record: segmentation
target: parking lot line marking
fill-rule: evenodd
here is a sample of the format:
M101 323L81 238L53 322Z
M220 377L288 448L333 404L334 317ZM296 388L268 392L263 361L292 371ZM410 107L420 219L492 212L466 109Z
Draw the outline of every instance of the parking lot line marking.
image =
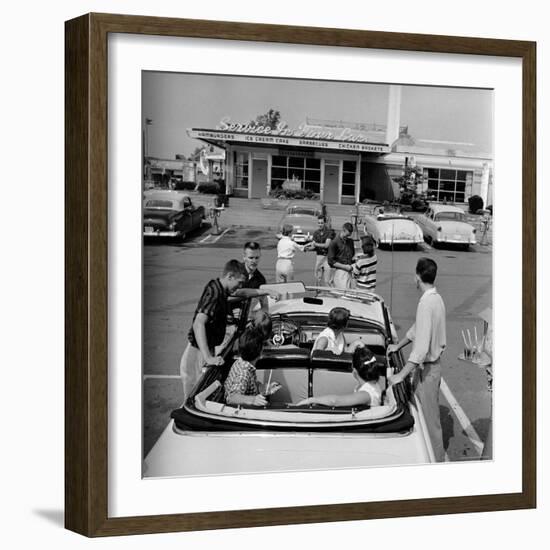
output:
M143 379L145 380L152 379L181 379L181 375L143 375Z
M224 231L218 236L214 239L213 239L212 243L215 243L228 232L230 228L228 228Z
M209 234L201 240L198 242L202 243L206 241L211 238L211 236L213 235Z
M441 391L451 407L464 431L474 446L481 456L483 451L484 445L480 437L472 425L469 419L462 408L460 406L443 378L441 378Z

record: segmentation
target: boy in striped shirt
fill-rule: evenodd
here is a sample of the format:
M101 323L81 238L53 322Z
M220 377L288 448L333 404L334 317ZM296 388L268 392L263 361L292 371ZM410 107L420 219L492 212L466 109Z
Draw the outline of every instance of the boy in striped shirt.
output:
M374 292L376 287L376 276L377 258L374 252L374 239L369 235L361 237L361 246L363 253L355 256L352 268L352 272L355 282L356 288Z

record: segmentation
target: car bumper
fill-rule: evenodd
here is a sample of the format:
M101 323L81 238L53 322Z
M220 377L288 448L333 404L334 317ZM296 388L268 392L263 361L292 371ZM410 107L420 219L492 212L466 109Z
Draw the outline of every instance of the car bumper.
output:
M182 231L158 230L154 230L150 231L144 230L142 236L150 238L160 237L177 238L182 236Z
M422 241L422 239L408 238L402 238L392 239L384 238L380 240L380 243L386 245L394 244L401 245L407 245L420 244Z
M446 244L461 244L476 245L476 239L470 239L466 237L462 238L463 237L440 237L433 240L437 243Z

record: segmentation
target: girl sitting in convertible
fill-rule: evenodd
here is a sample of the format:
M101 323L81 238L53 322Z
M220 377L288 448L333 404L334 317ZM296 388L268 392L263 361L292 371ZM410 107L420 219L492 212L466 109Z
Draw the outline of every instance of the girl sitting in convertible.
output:
M344 331L348 324L350 313L346 308L341 307L337 307L330 310L328 317L327 327L317 337L312 348L312 352L316 350L325 350L330 351L336 355L341 355L344 351L352 353L359 347L365 344L359 339L346 346L344 335Z
M268 403L265 396L274 393L280 386L279 382L274 382L268 385L262 395L260 384L257 380L255 364L261 353L264 343L265 335L261 328L255 327L250 327L239 337L239 356L234 362L226 379L224 386L226 402L229 404L238 404L260 406L264 406Z
M376 358L368 348L364 347L359 347L354 351L352 362L352 373L358 384L354 392L349 394L339 395L327 395L308 398L298 402L295 406L318 404L335 407L342 406L346 406L350 407L363 405L367 405L371 407L382 405L383 395L385 387L385 377L380 375L380 367L377 363Z

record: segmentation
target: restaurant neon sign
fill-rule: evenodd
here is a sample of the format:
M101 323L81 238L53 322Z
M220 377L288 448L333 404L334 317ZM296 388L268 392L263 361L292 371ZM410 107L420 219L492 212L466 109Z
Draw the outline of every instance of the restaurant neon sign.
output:
M223 117L216 129L222 132L238 133L259 135L295 138L330 140L342 141L360 143L367 143L370 141L368 137L359 133L355 133L349 128L344 128L339 132L334 132L326 130L321 130L309 127L306 123L302 123L295 129L289 127L286 122L280 122L274 129L269 126L260 125L253 122L245 123L240 123L232 122L230 117Z

